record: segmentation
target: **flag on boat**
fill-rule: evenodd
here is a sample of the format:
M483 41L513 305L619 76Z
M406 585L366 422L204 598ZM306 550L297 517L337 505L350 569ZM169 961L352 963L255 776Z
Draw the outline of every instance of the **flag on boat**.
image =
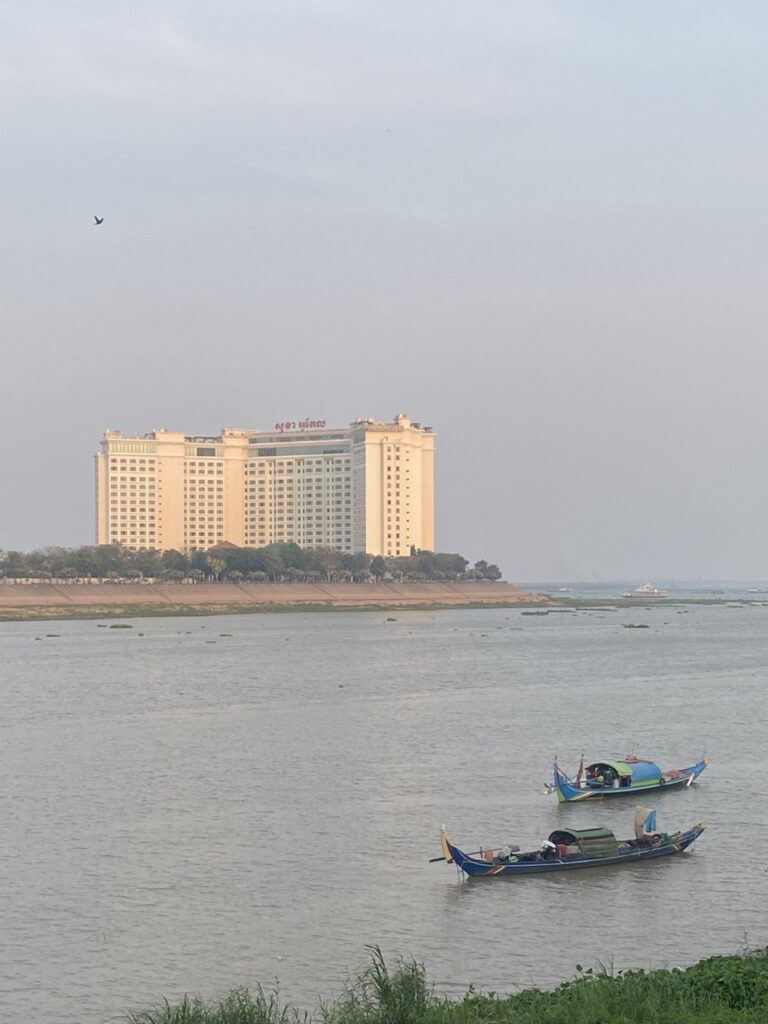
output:
M580 786L584 773L584 755L582 755L578 771L576 776L575 783L577 787Z
M641 806L637 806L635 812L635 817L634 822L636 839L641 840L648 835L656 832L656 811Z
M638 841L643 839L645 824L651 812L647 807L637 806L635 811L634 824L635 837Z

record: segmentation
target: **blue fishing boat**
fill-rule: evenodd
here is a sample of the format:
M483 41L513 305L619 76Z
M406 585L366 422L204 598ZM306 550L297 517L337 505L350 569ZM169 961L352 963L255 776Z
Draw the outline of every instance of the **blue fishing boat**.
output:
M655 762L627 754L623 760L611 761L597 761L585 767L583 756L576 777L572 779L560 767L556 760L553 766L553 783L546 785L549 793L555 792L559 802L571 802L597 797L637 796L638 791L644 792L691 786L709 762L704 755L694 764L684 768L664 770Z
M635 820L635 837L627 840L617 840L613 832L605 828L577 829L558 829L552 832L538 850L521 853L518 848L507 846L496 849L487 849L468 854L449 841L444 825L440 834L443 858L446 862L455 864L466 876L491 878L633 863L681 853L690 847L706 828L706 823L702 822L685 831L670 834L655 831L655 813L638 807Z

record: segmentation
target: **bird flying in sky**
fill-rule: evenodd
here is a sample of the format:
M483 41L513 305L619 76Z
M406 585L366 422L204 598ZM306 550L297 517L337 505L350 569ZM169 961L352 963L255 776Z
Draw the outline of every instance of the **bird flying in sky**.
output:
M103 217L99 218L99 217L94 215L95 226L102 224L104 219Z

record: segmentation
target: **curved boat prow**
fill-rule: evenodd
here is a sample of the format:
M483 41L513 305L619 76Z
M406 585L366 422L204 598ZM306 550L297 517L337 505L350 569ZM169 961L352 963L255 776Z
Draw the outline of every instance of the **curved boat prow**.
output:
M448 841L445 825L442 825L440 832L440 841L444 859L448 863L453 863L452 849Z
M574 786L570 779L559 767L558 762L553 762L553 790L557 797L558 802L570 802L577 799L582 799L590 795L589 791L585 791L578 787Z
M679 846L680 850L685 850L692 846L706 828L709 823L705 820L700 822L682 834Z

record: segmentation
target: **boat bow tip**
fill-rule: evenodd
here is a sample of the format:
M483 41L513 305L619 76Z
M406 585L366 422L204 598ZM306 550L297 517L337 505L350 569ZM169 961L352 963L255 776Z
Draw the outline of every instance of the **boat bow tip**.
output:
M453 858L451 848L447 836L445 825L443 824L440 831L440 841L444 859L448 863L453 863Z

